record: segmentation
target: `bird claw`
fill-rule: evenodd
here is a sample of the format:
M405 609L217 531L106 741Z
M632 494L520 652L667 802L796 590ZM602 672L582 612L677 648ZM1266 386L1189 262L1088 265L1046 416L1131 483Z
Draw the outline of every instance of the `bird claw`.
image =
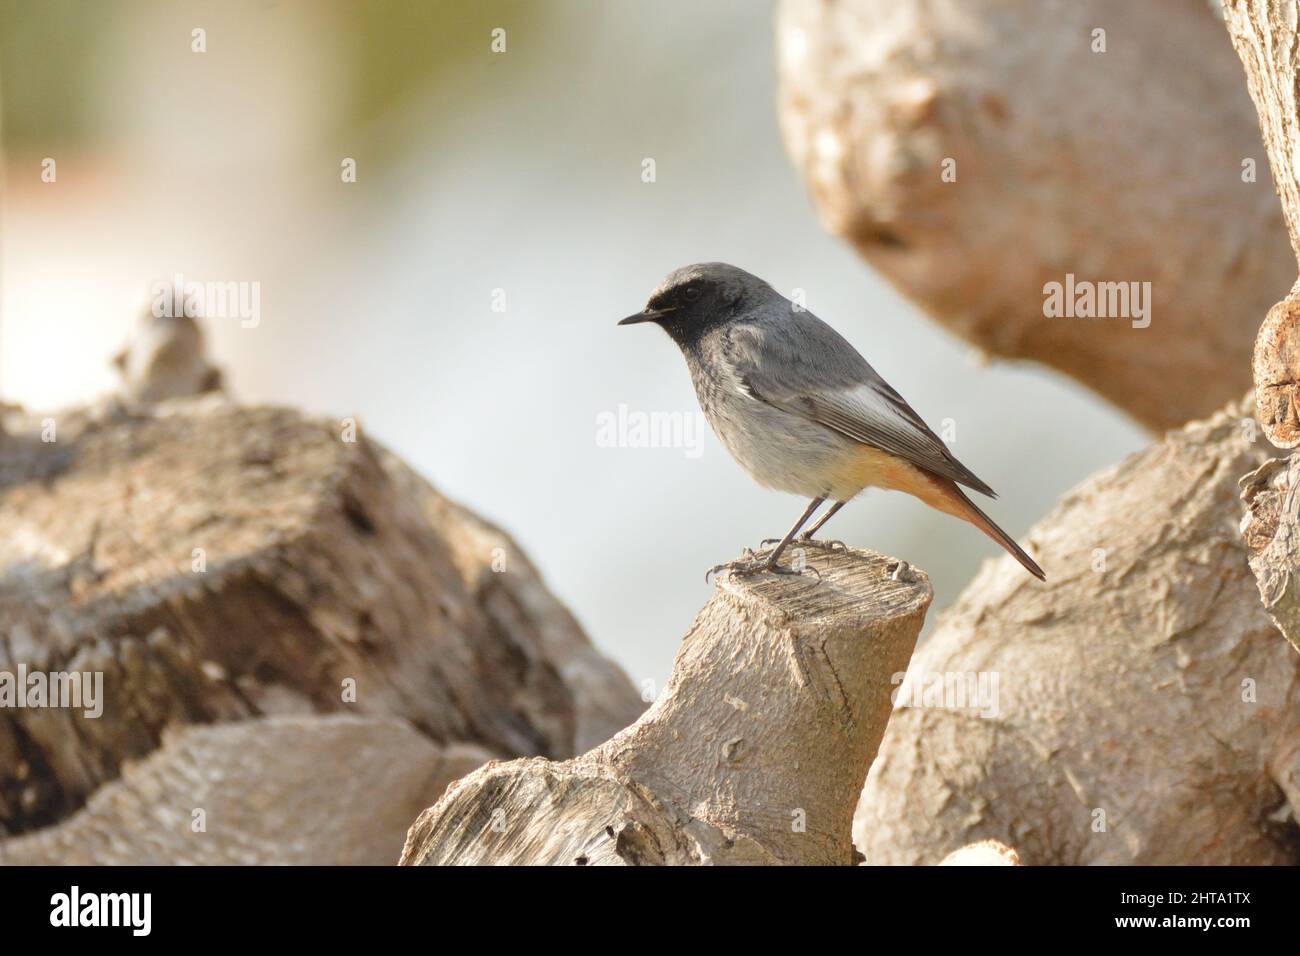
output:
M761 562L738 559L715 565L706 571L704 580L707 584L712 576L723 570L727 570L734 574L742 576L760 571L762 567ZM753 555L751 549L746 548L743 552L747 555Z
M751 549L747 548L743 551L743 558L715 565L706 572L705 578L706 584L711 576L724 569L734 576L745 576L763 572L791 576L802 576L805 571L811 571L820 582L821 577L816 568L808 567L783 566L772 561L771 557L759 560Z
M798 544L831 551L847 551L848 547L843 541L832 539L817 539L810 537L801 536L795 539Z

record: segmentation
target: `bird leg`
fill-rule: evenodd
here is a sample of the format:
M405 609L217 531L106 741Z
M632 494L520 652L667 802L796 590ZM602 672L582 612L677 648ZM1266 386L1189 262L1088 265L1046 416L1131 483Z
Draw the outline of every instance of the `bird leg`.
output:
M814 524L812 528L798 535L797 539L800 543L830 550L847 550L847 546L841 541L836 540L820 541L814 540L815 534L828 520L844 506L845 501L838 501ZM770 538L759 543L761 547L777 543L780 539Z
M775 548L765 559L759 560L725 562L710 569L706 574L706 581L713 574L723 569L729 569L733 574L744 575L766 571L781 574L801 574L801 571L790 568L781 567L778 563L779 558L791 541L816 510L826 500L824 495L813 500L795 524Z
M828 511L824 513L814 525L808 530L799 535L798 540L802 543L834 550L838 547L847 551L847 546L841 541L832 540L823 542L812 540L819 529L847 503L844 501L837 501Z

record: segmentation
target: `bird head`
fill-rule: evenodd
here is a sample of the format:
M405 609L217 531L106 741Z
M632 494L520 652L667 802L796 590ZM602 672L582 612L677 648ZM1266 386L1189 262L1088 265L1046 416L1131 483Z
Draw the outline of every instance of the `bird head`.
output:
M618 324L627 325L650 322L659 325L679 344L686 344L712 329L729 322L745 312L747 308L777 294L767 283L745 271L725 263L714 262L685 266L670 273L653 292L642 311L621 320Z

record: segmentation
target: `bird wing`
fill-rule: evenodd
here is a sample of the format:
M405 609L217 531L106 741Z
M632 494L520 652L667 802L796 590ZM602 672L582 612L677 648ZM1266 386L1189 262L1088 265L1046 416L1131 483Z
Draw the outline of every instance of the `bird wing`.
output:
M840 334L809 312L792 312L779 320L732 323L720 338L718 351L752 397L826 427L856 441L896 455L932 473L946 477L992 498L996 492L954 457L941 440L899 394L866 361Z

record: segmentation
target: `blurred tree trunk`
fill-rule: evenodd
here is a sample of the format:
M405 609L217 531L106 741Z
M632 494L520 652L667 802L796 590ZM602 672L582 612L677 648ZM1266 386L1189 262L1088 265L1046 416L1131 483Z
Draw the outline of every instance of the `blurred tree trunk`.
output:
M1206 0L1049 2L1035 0L782 0L778 20L781 125L785 142L827 228L848 240L872 265L943 325L992 356L1038 361L1076 378L1153 430L1171 428L1212 413L1248 390L1252 334L1263 312L1296 276L1276 203L1265 180L1257 125L1221 22ZM1046 317L1045 285L1083 282L1150 283L1146 317L1116 318Z
M644 704L621 670L597 653L518 547L500 531L446 499L349 421L321 421L284 408L241 408L216 396L129 407L116 403L49 416L9 415L0 446L0 674L101 674L98 707L0 706L0 836L32 835L0 847L0 857L29 862L244 862L393 862L413 813L437 796L451 764L466 772L464 755L566 757L590 748L637 718ZM388 756L368 770L371 798L348 801L332 767L363 771L352 745ZM293 817L331 821L323 835L355 826L354 840L305 839L284 824ZM213 794L207 784L224 774L241 796ZM187 829L193 809L210 811L201 836ZM187 734L186 726L221 723L219 732ZM162 818L176 823L164 838L151 836ZM279 759L250 759L278 747L291 748Z

